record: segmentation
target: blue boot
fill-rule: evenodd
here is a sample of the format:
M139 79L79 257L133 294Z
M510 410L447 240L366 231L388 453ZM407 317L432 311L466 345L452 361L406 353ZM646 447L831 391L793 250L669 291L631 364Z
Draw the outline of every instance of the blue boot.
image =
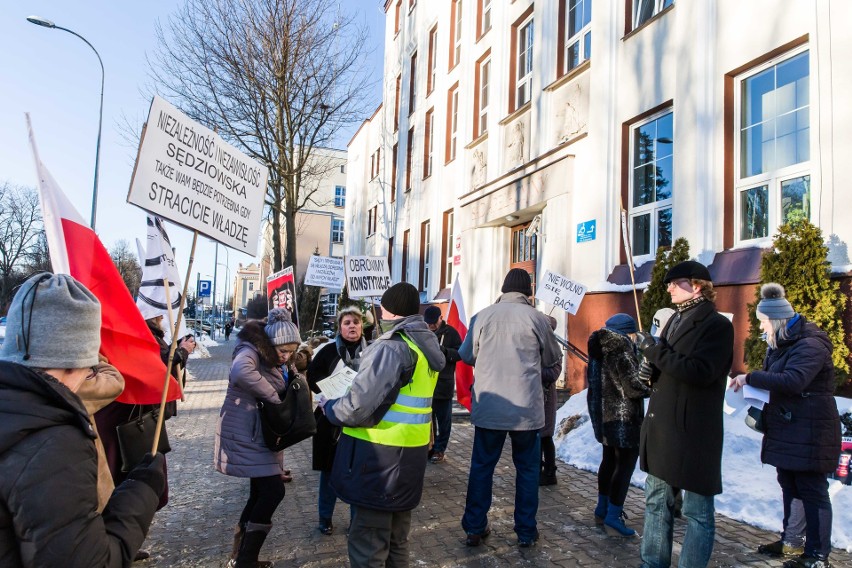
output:
M598 494L598 502L594 511L595 525L604 525L604 520L607 514L607 510L609 505L609 499L607 495Z
M623 506L617 506L610 503L608 507L606 516L604 520L604 526L605 530L609 536L626 537L632 537L636 535L636 531L624 525L624 519Z

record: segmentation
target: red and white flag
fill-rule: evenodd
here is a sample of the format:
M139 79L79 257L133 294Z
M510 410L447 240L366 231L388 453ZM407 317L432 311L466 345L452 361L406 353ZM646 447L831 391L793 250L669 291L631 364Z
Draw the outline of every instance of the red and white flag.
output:
M160 404L166 368L160 356L159 345L154 338L107 251L95 233L86 223L65 195L39 158L28 114L26 115L29 136L37 171L40 198L47 241L54 273L69 274L82 283L100 301L102 317L100 351L125 377L125 389L117 401L130 404ZM180 399L179 387L174 378L170 378L167 400Z
M454 328L459 334L462 340L465 339L468 329L467 325L468 321L466 315L459 281L457 276L452 289L451 297L446 320L448 325ZM469 410L471 409L471 387L473 383L473 368L462 361L456 363L456 394L458 402L463 406Z

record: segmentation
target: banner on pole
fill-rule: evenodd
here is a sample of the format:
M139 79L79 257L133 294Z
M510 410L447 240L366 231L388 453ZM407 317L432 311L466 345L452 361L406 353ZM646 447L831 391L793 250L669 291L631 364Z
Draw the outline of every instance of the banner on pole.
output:
M587 290L587 287L562 275L546 270L537 287L535 295L536 299L555 306L575 316L582 301Z
M310 258L304 281L305 285L316 286L332 289L342 289L345 283L345 277L344 260L339 258L312 255Z
M152 102L147 123L142 138L127 201L148 211L249 255L255 255L261 223L268 173L268 169L229 144L211 130L192 120L162 98L155 96Z
M360 256L346 256L345 261L346 282L349 298L359 298L375 296L381 296L391 285L391 281L386 257Z
M267 287L268 307L270 310L276 308L286 308L291 314L292 321L298 325L298 318L297 303L294 274L292 266L286 268L267 277Z

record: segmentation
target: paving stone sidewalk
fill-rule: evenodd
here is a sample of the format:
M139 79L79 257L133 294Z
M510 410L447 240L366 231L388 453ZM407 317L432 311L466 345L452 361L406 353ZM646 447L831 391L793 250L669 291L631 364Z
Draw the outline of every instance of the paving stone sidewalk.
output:
M612 539L594 525L592 513L597 498L595 475L564 465L559 466L557 486L541 488L538 520L541 539L532 549L519 549L513 531L514 472L508 443L495 473L493 502L490 517L493 532L482 547L466 548L460 523L464 507L473 429L464 418L455 421L445 463L427 466L422 503L413 513L411 536L411 567L526 567L594 567L639 566L639 539ZM228 477L215 472L212 466L213 437L226 386L231 353L236 341L210 349L212 358L190 360L189 369L195 380L187 385L187 401L179 406L179 415L167 423L172 450L168 457L170 504L157 514L145 546L152 557L133 566L225 567L231 545L233 528L248 495L248 480ZM276 512L273 527L260 558L274 561L277 567L347 567L346 538L349 506L339 502L334 515L335 534L325 537L316 530L318 472L311 471L311 443L307 441L285 451L285 466L292 470L294 481L286 485L287 495ZM753 553L757 545L778 538L775 534L717 515L717 533L711 567L778 567L783 563ZM626 504L629 525L641 529L644 504L642 491L631 487ZM831 557L833 567L852 567L852 555L835 549ZM675 554L679 552L685 525L678 521L675 532Z

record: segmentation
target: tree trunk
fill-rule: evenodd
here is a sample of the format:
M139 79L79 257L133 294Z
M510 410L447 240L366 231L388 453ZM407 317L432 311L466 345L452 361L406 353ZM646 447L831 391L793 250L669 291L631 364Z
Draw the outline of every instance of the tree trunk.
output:
M280 253L282 249L280 225L280 212L274 209L272 211L272 273L278 272L282 267Z
M285 213L286 246L285 257L285 266L292 266L295 274L297 269L296 248L296 231L295 212L289 206Z

